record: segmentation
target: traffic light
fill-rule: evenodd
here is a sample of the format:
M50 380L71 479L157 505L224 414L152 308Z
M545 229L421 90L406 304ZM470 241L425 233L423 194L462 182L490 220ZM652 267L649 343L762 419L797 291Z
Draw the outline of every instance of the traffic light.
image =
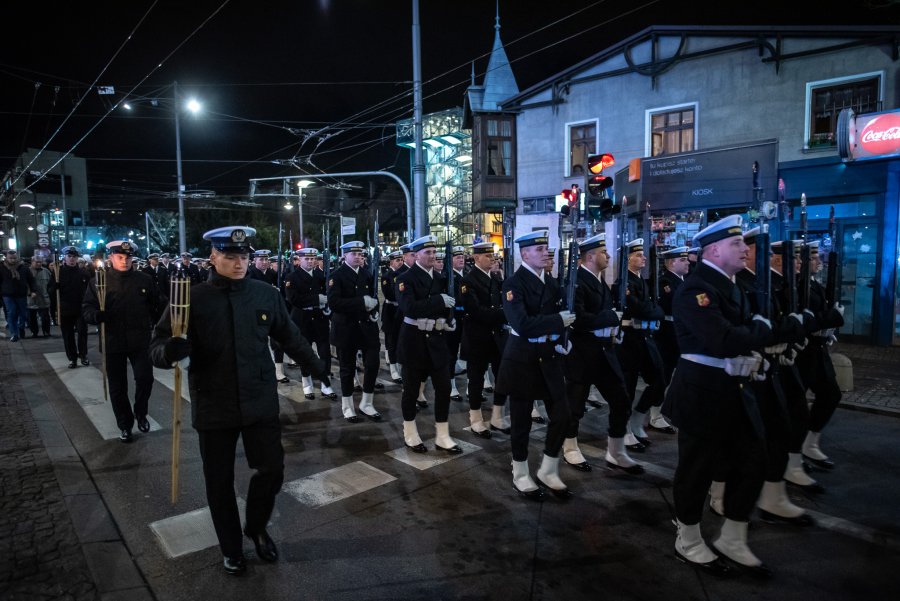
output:
M601 174L605 168L615 165L614 155L608 153L589 156L585 178L586 199L587 209L593 219L608 219L614 209L607 190L613 187L613 178Z

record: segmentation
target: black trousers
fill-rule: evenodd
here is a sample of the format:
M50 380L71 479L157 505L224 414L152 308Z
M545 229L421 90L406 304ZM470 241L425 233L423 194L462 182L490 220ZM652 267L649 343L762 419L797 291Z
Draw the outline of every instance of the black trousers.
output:
M247 496L245 526L247 532L255 534L265 529L274 507L274 502L283 482L284 462L284 453L281 441L281 426L278 418L274 417L263 421L237 428L213 430L197 430L205 480L207 500L221 550L224 556L235 557L243 554L241 523L234 490L234 468L237 439L242 438L248 466L256 471L250 480Z
M148 403L154 381L152 367L147 348L139 351L125 352L107 352L106 357L110 399L119 429L130 431L134 424L135 416L142 417L148 414ZM135 385L135 398L133 411L128 397L127 362L131 362Z
M362 351L364 368L362 388L364 392L369 393L374 392L377 377L380 366L379 353L379 347L366 348L359 344L353 344L337 349L342 396L352 396L354 387L354 378L356 371L356 359L357 351Z
M330 374L331 368L331 355L330 334L327 326L323 328L308 328L300 331L311 347L314 345L319 358L324 362L326 374ZM301 367L301 375L307 377L312 374L306 367ZM322 382L327 386L331 386L330 377L326 375L322 378Z
M470 410L480 410L482 405L485 401L484 396L484 376L489 364L496 382L501 358L498 350L494 357L478 357L467 361L468 390ZM497 406L504 406L508 400L506 395L495 392L493 398L493 404Z
M512 456L514 461L526 461L528 456L529 437L532 425L531 414L535 399L509 395ZM564 400L555 400L545 397L544 402L549 420L545 442L544 454L550 457L557 457L564 441L570 418L570 411L568 403Z
M590 392L591 385L595 386L609 405L610 410L607 433L610 438L623 438L627 431L627 422L631 412L631 400L627 393L624 381L610 364L609 361L617 361L615 354L610 351L602 356L600 360L593 364L593 370L589 379L585 382L576 382L569 380L567 384L567 393L571 415L565 438L577 438L580 421L584 416L586 403Z
M410 366L402 363L401 376L403 383L403 388L401 398L401 408L404 421L413 421L416 416L416 401L421 384L430 377L435 391L434 407L435 421L442 423L448 421L450 400L450 371L453 367L451 363L439 368L427 367L423 368Z
M29 309L29 328L34 336L38 334L38 322L40 319L40 327L43 334L48 336L50 333L51 321L49 308L40 308L36 309Z
M811 341L808 348L799 355L797 362L805 384L815 395L809 417L808 430L814 432L821 432L829 422L842 398L842 394L836 380L836 376L830 354L826 346Z
M806 390L795 366L778 366L779 380L785 396L787 409L790 419L790 434L786 444L787 452L799 453L809 427L810 413L806 397Z
M87 327L83 319L80 315L68 315L62 314L60 326L63 338L65 351L69 361L74 361L79 358L83 359L87 357Z
M790 370L789 366L777 365L778 357L766 356L772 364L765 381L751 383L758 404L765 432L766 457L764 475L765 481L778 482L782 480L788 460L788 454L793 434L793 421L790 416L782 382L783 378L791 376L784 370Z
M661 405L664 399L665 387L665 379L661 357L653 339L649 332L637 331L626 327L623 342L619 348L619 356L625 380L626 389L630 399L634 399L639 374L647 385L634 409L641 413L647 413L651 407Z
M714 478L725 482L724 511L727 518L737 521L748 521L762 487L766 463L764 442L753 436L751 423L745 418L732 424L723 424L723 435L713 438L693 436L681 428L678 433L678 463L674 477L673 492L676 516L681 523L688 525L698 524L701 519L709 487Z
M402 323L402 317L398 317L399 313L396 305L389 305L385 304L384 307L393 306L390 312L385 308L382 312L382 319L385 345L388 355L388 360L391 365L397 363L396 356L397 343L399 332L399 326L398 321Z

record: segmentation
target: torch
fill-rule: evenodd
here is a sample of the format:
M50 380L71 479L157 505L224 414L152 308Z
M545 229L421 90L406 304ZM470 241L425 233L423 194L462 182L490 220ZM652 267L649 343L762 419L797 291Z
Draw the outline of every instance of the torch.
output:
M170 312L171 332L173 337L186 337L189 323L190 293L191 281L189 277L182 277L176 276L171 279L170 286ZM173 505L178 501L179 487L179 459L181 420L182 367L177 362L174 367L174 384L171 465L171 501Z
M102 259L98 259L96 263L96 285L100 311L104 312L105 308L107 285L106 281L105 266ZM104 399L109 401L109 394L107 374L106 340L105 335L105 318L100 324L100 340L101 368L104 391Z

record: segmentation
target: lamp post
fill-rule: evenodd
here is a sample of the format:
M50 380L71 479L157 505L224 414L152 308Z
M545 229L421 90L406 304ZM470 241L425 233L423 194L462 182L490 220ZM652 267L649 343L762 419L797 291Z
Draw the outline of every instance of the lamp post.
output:
M304 190L315 182L306 179L302 179L297 182L297 184L299 190L298 207L299 237L299 238L304 247L306 246L303 231L303 206Z

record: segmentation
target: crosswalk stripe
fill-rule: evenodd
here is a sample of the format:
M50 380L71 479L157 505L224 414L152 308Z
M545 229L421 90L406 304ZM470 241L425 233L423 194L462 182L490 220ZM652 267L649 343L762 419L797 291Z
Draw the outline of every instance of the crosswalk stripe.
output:
M149 523L150 529L156 536L165 554L170 558L176 558L219 545L211 517L209 506ZM245 514L246 502L241 498L237 498L238 510L241 515Z
M452 460L472 453L483 449L481 447L458 439L454 439L463 452L459 454L451 454L435 448L435 439L430 439L423 442L429 451L425 453L417 453L405 447L400 448L384 453L393 458L417 469L423 471Z
M174 392L174 369L162 369L153 367L154 378L161 384ZM181 391L182 398L188 402L191 402L191 399L187 379L187 373L183 372Z
M342 500L384 484L394 481L397 478L361 461L351 463L285 483L281 490L299 502L310 507L319 507Z
M119 438L120 431L116 422L114 413L110 402L104 399L102 376L102 371L92 366L81 366L75 369L68 369L69 361L64 352L45 353L44 356L62 382L77 401L104 441ZM163 428L148 414L151 431L157 431Z

